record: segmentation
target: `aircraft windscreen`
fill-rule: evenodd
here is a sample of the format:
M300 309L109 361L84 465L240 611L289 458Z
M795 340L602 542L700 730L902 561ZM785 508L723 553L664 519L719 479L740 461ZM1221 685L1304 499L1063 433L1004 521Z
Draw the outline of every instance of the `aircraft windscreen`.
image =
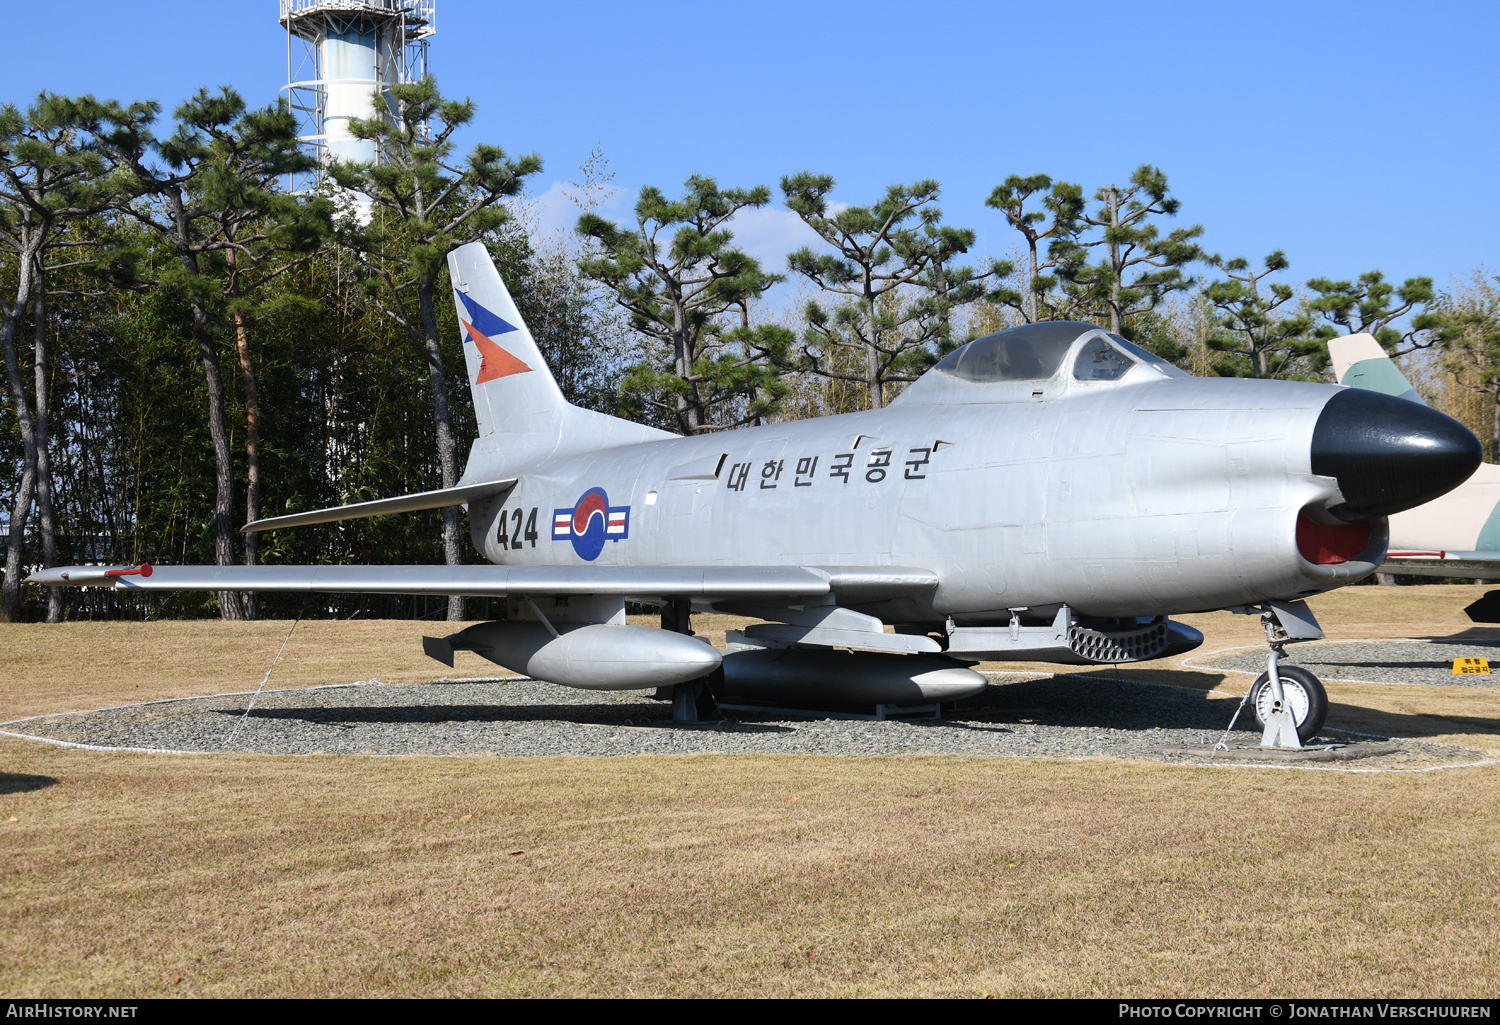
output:
M1119 380L1136 362L1126 356L1101 337L1095 337L1083 346L1075 362L1073 374L1074 379L1088 381L1094 380L1111 381Z
M1118 335L1110 334L1110 340L1130 355L1172 377L1187 377L1191 375L1153 353L1124 339Z
M1053 321L1022 326L982 337L956 350L937 363L934 369L964 380L986 382L1043 380L1054 376L1074 341L1084 332L1098 330L1094 325L1064 321Z

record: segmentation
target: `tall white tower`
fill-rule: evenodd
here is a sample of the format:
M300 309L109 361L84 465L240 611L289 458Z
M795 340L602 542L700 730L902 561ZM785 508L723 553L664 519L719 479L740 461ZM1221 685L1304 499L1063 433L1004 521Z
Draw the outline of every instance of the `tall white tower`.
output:
M290 184L296 192L319 183L324 165L332 158L366 161L378 158L374 142L355 139L348 131L348 119L372 116L374 92L393 84L419 81L427 72L428 39L434 34L435 0L280 0L280 23L287 31L287 83L283 91L301 122L299 137L318 159L318 170Z

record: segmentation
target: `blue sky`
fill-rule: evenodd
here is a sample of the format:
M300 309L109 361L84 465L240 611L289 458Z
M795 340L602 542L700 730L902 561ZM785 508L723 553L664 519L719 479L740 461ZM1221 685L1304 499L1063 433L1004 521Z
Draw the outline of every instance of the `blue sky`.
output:
M836 199L861 205L892 183L931 176L943 183L946 220L978 230L981 247L1002 256L1016 241L983 199L1008 174L1043 172L1093 188L1126 178L1143 161L1163 167L1182 206L1181 222L1203 224L1208 249L1255 259L1282 247L1291 259L1290 280L1380 268L1393 278L1427 273L1443 284L1483 263L1494 264L1500 204L1495 201L1497 64L1491 53L1500 32L1500 6L1475 3L1265 3L1235 6L1197 3L945 4L779 2L513 4L439 0L431 65L445 94L473 97L480 110L469 139L542 154L547 166L533 186L544 223L563 224L573 216L556 189L599 142L615 173L621 213L643 183L673 190L694 171L736 186L775 184L785 174L806 168L836 175ZM272 103L285 79L285 47L276 0L159 0L147 5L75 0L71 3L16 5L7 15L14 42L0 68L0 99L21 103L39 90L161 100L168 110L200 85L233 84L253 103ZM786 211L767 211L741 226L745 246L776 265L801 236Z

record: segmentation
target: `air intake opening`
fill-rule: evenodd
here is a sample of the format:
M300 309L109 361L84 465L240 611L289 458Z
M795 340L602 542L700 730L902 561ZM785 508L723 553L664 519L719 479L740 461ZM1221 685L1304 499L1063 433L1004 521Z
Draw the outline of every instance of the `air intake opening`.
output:
M1372 528L1370 521L1364 521L1330 526L1314 522L1304 513L1299 513L1296 528L1296 539L1299 552L1308 562L1318 565L1332 565L1347 562L1357 557L1369 543Z

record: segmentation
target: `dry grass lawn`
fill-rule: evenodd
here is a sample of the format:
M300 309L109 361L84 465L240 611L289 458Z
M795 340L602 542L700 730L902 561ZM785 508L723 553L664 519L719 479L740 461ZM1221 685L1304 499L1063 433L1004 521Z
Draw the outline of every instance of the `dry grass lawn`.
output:
M0 993L8 997L202 995L719 995L1484 996L1500 982L1500 767L1417 774L1186 768L1140 763L960 758L635 757L607 759L178 757L98 754L0 738ZM256 686L289 624L162 623L0 627L0 717ZM420 656L421 623L308 623L298 628L272 686L370 679L420 682L443 670ZM1333 685L1336 720L1405 724L1410 736L1467 738L1500 748L1500 690ZM1483 588L1345 589L1315 603L1331 637L1456 635L1468 627L1459 610ZM1214 648L1259 640L1253 621L1221 614L1194 618ZM1190 686L1242 688L1244 679L1156 666L1115 671ZM490 672L476 658L453 675Z

